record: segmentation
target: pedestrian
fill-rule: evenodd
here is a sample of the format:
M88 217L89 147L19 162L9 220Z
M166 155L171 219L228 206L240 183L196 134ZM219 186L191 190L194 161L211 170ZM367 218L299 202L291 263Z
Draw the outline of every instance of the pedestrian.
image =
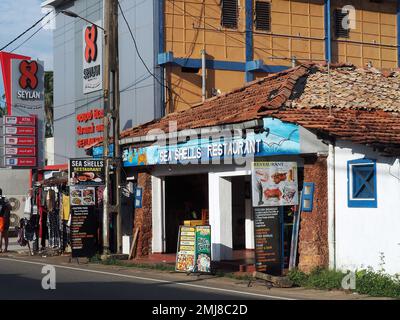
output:
M0 187L0 253L9 251L8 250L8 232L10 224L10 218L11 206L7 198L3 197L2 189ZM2 246L3 240L4 238L5 249L6 250L2 251Z

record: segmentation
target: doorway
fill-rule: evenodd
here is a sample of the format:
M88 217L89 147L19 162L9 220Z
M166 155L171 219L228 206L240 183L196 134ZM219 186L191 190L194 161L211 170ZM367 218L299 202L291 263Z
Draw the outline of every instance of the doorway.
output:
M196 175L172 176L165 177L165 253L176 253L178 237L179 226L184 224L184 221L189 220L200 220L202 217L202 210L208 210L208 174L198 174Z

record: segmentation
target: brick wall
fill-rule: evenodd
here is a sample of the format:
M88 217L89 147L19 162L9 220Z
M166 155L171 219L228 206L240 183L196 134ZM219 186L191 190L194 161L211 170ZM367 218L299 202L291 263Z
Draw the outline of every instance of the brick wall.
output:
M327 181L327 164L326 157L305 158L304 173L304 182L315 182L314 197L314 206L312 212L303 212L301 216L299 240L299 269L305 272L309 272L314 268L318 266L327 267L329 263L328 242L328 204Z
M152 186L151 175L147 173L139 173L138 178L138 187L143 188L142 208L135 209L135 213L134 226L136 232L136 228L139 228L138 241L136 253L136 257L141 257L146 256L151 252L152 230Z

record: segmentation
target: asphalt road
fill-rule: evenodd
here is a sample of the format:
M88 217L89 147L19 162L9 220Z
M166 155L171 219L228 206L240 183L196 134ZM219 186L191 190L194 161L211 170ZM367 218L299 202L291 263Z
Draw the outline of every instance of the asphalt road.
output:
M138 276L110 271L102 271L85 268L63 266L56 266L56 290L43 290L42 285L42 278L46 275L42 273L43 263L24 261L5 258L0 257L0 300L14 299L76 299L80 300L89 299L129 299L138 300L142 299L151 300L223 300L276 299L266 295L249 294L240 291L209 287L195 284L193 280L181 281L168 280L157 278Z

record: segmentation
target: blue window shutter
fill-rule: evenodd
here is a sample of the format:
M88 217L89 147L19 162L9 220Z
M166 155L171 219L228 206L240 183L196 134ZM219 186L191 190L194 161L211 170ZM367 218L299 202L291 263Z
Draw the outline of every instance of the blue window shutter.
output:
M369 159L358 159L356 160L348 161L347 167L348 183L348 207L369 208L376 208L377 206L376 172L376 161Z

